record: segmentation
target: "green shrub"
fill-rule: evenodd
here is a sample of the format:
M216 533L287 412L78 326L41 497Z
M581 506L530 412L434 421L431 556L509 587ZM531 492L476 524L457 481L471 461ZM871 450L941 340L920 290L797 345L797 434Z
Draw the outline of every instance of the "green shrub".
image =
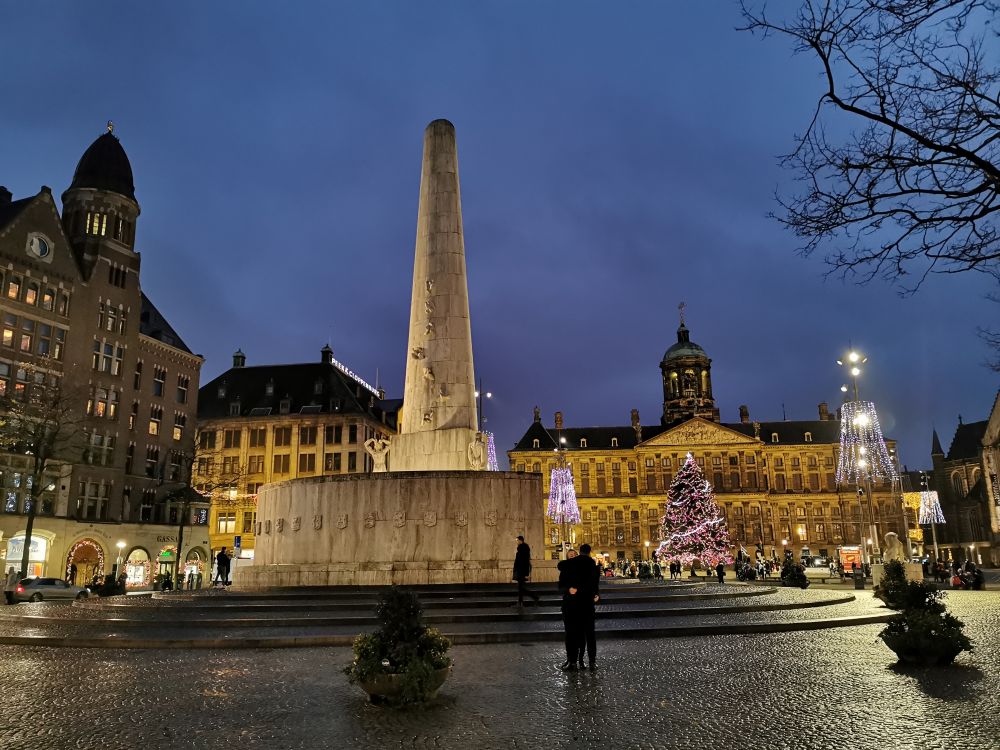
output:
M880 635L883 641L904 661L941 665L949 663L962 651L972 651L971 641L963 632L964 624L948 612L943 601L944 595L936 586L920 581L908 581L899 589L895 600L901 612L890 619Z
M894 560L885 564L882 578L879 584L874 590L874 595L882 600L890 609L901 610L906 602L907 594L907 582L904 565L900 561Z
M374 633L358 635L353 643L354 661L343 670L352 683L369 682L386 675L398 675L400 690L399 703L414 703L426 700L436 671L449 667L451 663L448 653L451 642L437 630L426 626L422 618L422 608L416 594L393 587L382 595L376 610L379 627Z

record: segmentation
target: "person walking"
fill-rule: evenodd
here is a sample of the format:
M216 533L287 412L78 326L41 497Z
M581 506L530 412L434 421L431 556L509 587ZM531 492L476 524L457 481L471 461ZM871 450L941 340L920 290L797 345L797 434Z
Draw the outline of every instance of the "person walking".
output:
M518 582L517 597L517 607L523 607L525 594L532 598L537 607L539 600L539 595L527 588L527 583L530 579L532 566L530 546L524 541L524 537L520 535L517 538L517 545L513 568L512 579Z
M725 566L723 562L719 561L715 568L719 584L723 584L725 576Z
M8 571L4 580L4 598L7 604L14 604L14 594L20 575L16 572L14 567L12 565Z

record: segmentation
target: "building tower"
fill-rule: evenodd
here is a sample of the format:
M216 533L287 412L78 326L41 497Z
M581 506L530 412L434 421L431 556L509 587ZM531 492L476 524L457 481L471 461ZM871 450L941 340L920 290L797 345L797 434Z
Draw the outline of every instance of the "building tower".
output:
M109 121L107 131L95 140L85 152L77 165L71 185L62 195L64 229L85 280L90 280L99 256L107 257L113 268L120 267L138 271L138 256L134 253L135 227L141 209L135 198L132 170L129 160L119 140L113 133L113 125Z
M699 417L716 422L720 422L720 414L713 397L710 371L711 361L701 346L691 341L689 331L685 324L684 313L685 304L680 303L680 324L677 330L677 342L667 349L660 364L664 397L661 424L668 425L684 419Z

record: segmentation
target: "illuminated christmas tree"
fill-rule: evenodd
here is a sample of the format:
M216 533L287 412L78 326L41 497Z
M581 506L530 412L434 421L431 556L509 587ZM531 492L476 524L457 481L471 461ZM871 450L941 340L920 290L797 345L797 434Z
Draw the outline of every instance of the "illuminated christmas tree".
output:
M679 560L683 566L698 560L706 567L713 567L719 562L728 563L733 561L730 552L731 544L726 524L715 498L711 485L705 478L693 456L689 453L684 464L679 470L669 489L665 512L662 521L662 540L658 551L661 560Z

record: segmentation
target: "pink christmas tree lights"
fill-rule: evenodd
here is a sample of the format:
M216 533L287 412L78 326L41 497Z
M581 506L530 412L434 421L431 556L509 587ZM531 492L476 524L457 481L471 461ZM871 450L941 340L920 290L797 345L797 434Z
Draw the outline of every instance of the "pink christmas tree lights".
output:
M733 558L730 553L731 544L725 520L716 501L710 484L705 478L693 456L689 453L684 464L679 470L668 491L665 513L661 521L663 540L657 550L661 560L679 560L683 566L698 560L706 567L714 567L718 562L731 563Z

